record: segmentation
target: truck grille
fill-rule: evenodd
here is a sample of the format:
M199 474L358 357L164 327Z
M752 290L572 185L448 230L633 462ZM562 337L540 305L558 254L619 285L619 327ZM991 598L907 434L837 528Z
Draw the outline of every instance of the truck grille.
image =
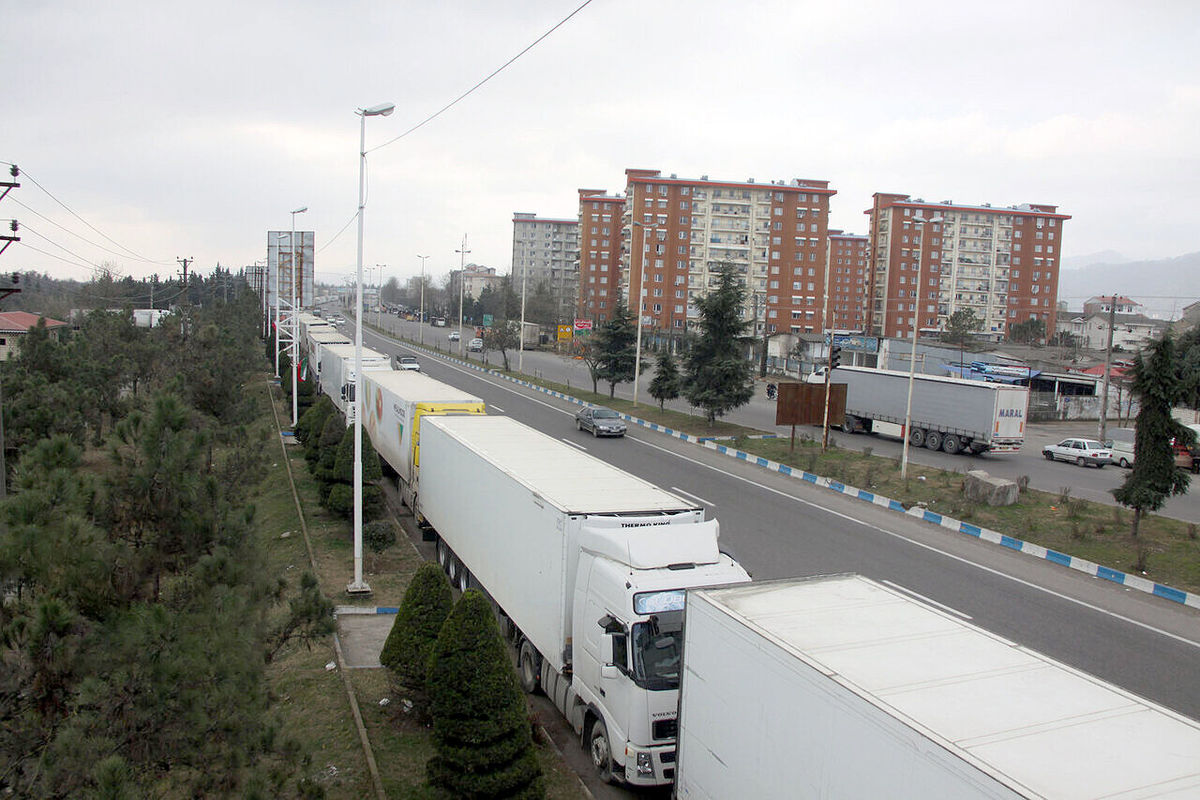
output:
M677 719L665 719L653 722L652 727L652 737L656 740L663 740L676 738L677 732Z
M670 763L675 763L676 759L676 751L666 751L660 754L661 762L665 764Z

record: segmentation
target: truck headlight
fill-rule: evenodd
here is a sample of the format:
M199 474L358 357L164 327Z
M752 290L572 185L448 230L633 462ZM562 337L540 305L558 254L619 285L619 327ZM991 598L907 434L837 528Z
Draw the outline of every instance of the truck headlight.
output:
M654 772L652 757L651 752L638 752L636 763L639 776L653 776Z

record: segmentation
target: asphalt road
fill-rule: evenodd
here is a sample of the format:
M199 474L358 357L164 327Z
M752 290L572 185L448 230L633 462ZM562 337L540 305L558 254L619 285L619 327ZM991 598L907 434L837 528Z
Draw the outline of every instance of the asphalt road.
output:
M595 440L574 430L571 405L426 355L420 359L426 374L481 396L493 413L504 413L704 505L709 515L721 521L723 545L758 579L852 572L887 582L944 607L993 632L1124 687L1192 717L1200 719L1200 687L1195 666L1200 655L1200 615L1193 610L868 505L649 431L634 430L625 439ZM399 348L372 335L365 337L368 346L393 353ZM1105 474L1116 470L1083 470L1063 464L1066 474Z
M951 455L922 448L910 448L909 463L960 472L981 469L995 476L1015 480L1026 475L1034 488L1056 493L1069 491L1071 497L1115 505L1110 490L1121 485L1128 471L1114 465L1101 469L1090 467L1083 468L1064 462L1047 462L1041 454L1042 447L1070 436L1097 437L1097 421L1030 424L1022 451L1014 454ZM519 357L527 374L564 384L591 389L591 382L585 363L549 352L529 351L522 355L509 353L510 364L515 370ZM750 403L726 416L729 421L781 435L790 435L790 426L775 426L775 403L765 397L765 382L761 382L759 392ZM422 327L426 345L457 353L457 343L448 342L449 328L436 328L383 315L380 319L386 329L416 340ZM897 439L874 435L848 435L836 430L830 433L838 446L858 450L868 447L877 455L900 458L903 444ZM1159 514L1190 522L1200 522L1200 480L1193 477L1193 492L1169 500ZM652 358L644 360L639 401L656 403L647 393L654 366ZM617 386L617 397L632 400L633 384L625 383ZM677 400L667 404L668 408L695 413L685 401ZM488 361L495 366L503 365L500 353L488 353ZM819 435L817 428L798 428L798 434ZM474 337L468 329L466 339Z

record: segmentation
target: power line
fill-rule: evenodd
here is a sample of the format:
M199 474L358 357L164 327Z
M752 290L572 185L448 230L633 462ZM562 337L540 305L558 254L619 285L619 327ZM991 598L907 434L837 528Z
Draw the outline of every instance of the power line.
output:
M172 263L168 261L161 261L147 258L126 247L105 234L83 218L38 182L26 169L22 169L22 175L86 226L105 239L131 255L135 258L148 263L166 265Z
M86 263L82 264L30 245L26 242L22 241L17 244L41 254L58 260L68 264L88 270L94 273L102 270L94 265Z
M22 229L26 232L37 236L44 241L54 246L76 258L91 265L93 269L104 272L105 268L101 266L48 238L32 228L28 224L24 224Z
M532 49L590 4L593 0L585 0L582 4L510 59L458 97L416 125L397 136L367 151L372 152L387 146L409 135L429 123L473 93Z
M28 206L15 198L13 198L13 202L36 216L60 229L66 233L79 239L89 245L95 247L113 255L123 258L129 258L126 254L111 249L87 239ZM29 227L26 223L25 227Z
M332 238L328 240L326 244L317 249L315 254L318 254L328 247L357 219L357 211L350 219Z

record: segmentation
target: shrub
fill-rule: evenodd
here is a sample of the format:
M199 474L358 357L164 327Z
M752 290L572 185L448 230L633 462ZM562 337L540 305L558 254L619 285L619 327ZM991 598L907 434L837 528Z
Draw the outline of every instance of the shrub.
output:
M429 664L427 688L433 720L433 742L435 754L426 764L428 783L453 797L488 798L542 798L545 790L526 715L526 704L489 603L478 590L470 589L459 600L440 631Z
M399 687L408 693L419 715L424 717L427 711L426 680L430 655L439 633L453 606L453 594L449 583L437 563L425 562L418 568L407 589L393 625L380 656L380 661L394 676Z

